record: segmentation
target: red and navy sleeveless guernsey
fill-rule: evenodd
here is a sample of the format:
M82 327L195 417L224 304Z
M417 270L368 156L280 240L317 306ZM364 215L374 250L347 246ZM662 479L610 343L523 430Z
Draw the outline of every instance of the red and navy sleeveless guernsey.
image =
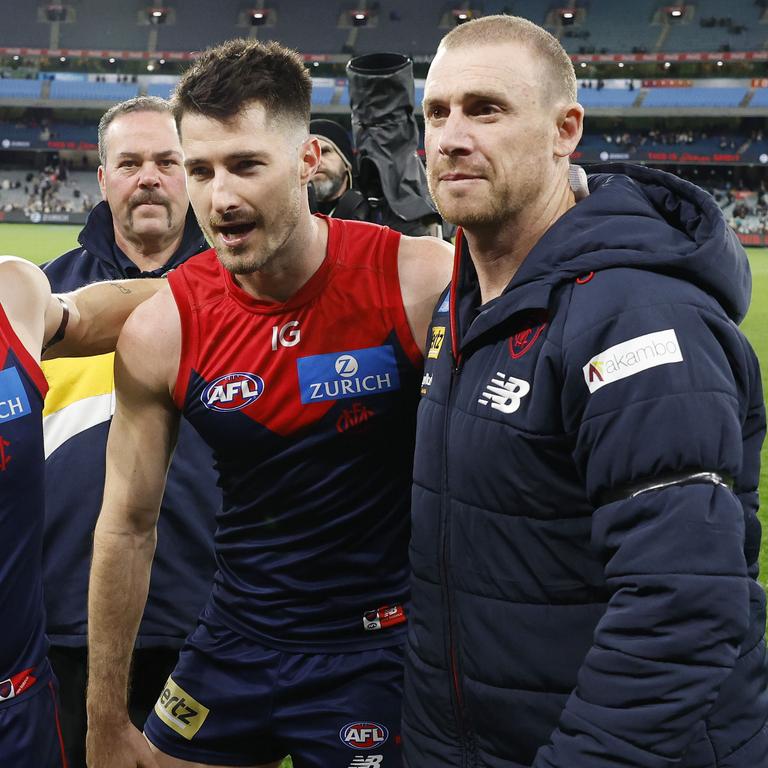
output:
M2 628L0 647L0 704L44 682L49 673L46 659L47 641L45 637L41 566L44 513L44 457L42 423L43 400L48 387L40 367L16 336L0 304L0 624Z
M407 551L410 529L410 489L416 409L423 357L412 335L401 298L397 261L400 234L376 225L325 218L329 228L327 254L318 271L285 303L258 301L241 289L220 263L213 249L196 256L168 276L183 326L181 359L174 397L177 405L213 449L225 500L216 532L217 572L208 609L222 623L245 636L279 649L321 652L347 651L398 644L403 641L402 607L409 597Z

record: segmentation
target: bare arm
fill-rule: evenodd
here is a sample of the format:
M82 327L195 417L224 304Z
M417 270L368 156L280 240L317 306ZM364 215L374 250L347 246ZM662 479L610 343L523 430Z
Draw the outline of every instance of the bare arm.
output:
M126 323L116 349L115 374L117 403L108 441L104 500L95 531L93 559L89 587L89 609L88 762L89 766L117 768L155 765L144 740L130 723L127 708L128 675L135 638L146 600L156 537L156 527L167 471L176 438L179 414L171 398L179 358L180 334L178 314L168 287L137 309Z
M428 237L401 237L398 266L401 291L408 320L415 339L423 352L425 348L427 331L438 298L450 281L453 262L453 248L447 243L439 239Z
M112 281L92 284L74 292L57 296L52 294L49 282L42 270L26 260L11 256L1 256L0 261L0 300L17 335L29 353L38 361L41 356L41 349L50 342L62 325L64 310L62 302L66 304L68 316L63 335L45 354L46 359L57 357L95 355L113 351L123 324L136 306L156 293L166 282L160 279Z
M45 338L50 347L44 358L95 355L113 351L123 325L133 310L141 303L155 294L166 282L161 279L142 279L101 282L89 285L59 297L68 305L69 316L63 338L52 345L51 340L60 327L62 318L62 306L58 297L52 296L47 304Z

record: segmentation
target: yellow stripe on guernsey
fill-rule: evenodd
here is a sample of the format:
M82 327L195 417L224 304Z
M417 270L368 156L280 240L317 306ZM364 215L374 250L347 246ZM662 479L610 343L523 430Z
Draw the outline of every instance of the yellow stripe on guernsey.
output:
M115 408L113 367L114 353L82 358L65 358L42 362L42 368L49 385L43 415L43 423L46 459L65 442L78 434L111 418Z

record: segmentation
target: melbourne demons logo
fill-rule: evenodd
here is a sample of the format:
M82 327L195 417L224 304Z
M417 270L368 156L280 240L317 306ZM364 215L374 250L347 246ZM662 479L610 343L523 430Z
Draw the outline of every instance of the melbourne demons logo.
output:
M372 749L386 742L389 734L387 729L382 725L370 722L355 722L346 724L340 731L339 736L342 742L353 749L362 750L367 750Z
M237 411L243 409L260 397L264 390L264 381L256 374L239 372L224 375L218 378L206 387L201 396L201 400L206 408L221 412Z

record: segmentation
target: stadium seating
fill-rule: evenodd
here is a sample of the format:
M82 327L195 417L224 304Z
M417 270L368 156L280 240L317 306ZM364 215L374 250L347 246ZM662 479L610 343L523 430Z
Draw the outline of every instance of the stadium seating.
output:
M587 88L579 87L577 97L579 102L586 108L615 107L623 107L628 108L632 106L638 97L638 92L626 89L614 88L604 88L599 90L594 88Z
M274 38L305 53L336 54L351 50L360 53L388 50L415 55L432 54L445 31L437 25L451 6L443 0L392 0L378 4L375 21L369 27L341 28L337 25L342 10L353 5L324 3L311 0L284 0L270 4L277 11L273 25L260 28L239 25L244 4L220 3L212 14L209 0L188 0L174 5L168 22L157 26L139 23L139 5L128 3L105 3L100 0L78 0L73 5L76 23L62 23L59 28L59 44L61 48L148 51L167 51L197 51L232 37L255 35L262 39ZM716 51L727 45L733 50L759 50L765 48L768 27L760 22L762 7L753 0L695 0L691 18L667 24L652 23L661 4L656 0L633 0L631 4L614 0L591 0L576 6L586 8L583 20L572 27L551 27L571 54L587 47L595 52L629 52L634 48L652 51ZM46 48L50 43L50 26L37 20L37 5L0 0L12 14L13 23L0 27L0 45ZM481 7L484 13L512 12L544 25L552 5L535 0L487 0L469 4ZM701 25L709 18L731 18L731 25Z
M52 80L50 90L50 99L55 100L104 101L119 102L138 95L138 85L134 83L125 83L80 81Z
M768 107L768 88L758 88L760 89L755 89L754 93L749 103L750 107Z
M89 209L101 199L95 171L69 171L66 182L61 182L56 186L50 206L73 211L83 211L86 203ZM26 170L0 168L0 211L11 207L22 210L27 206L33 196L34 185L39 183L42 177L39 173ZM32 181L27 181L27 176L33 176Z
M695 0L693 18L687 24L671 24L663 49L670 51L719 51L726 45L732 50L752 50L764 47L768 36L768 27L759 23L762 10L757 2L733 2L725 3L720 0ZM733 21L730 26L718 23L711 26L703 26L701 22L711 18L718 20L729 18Z
M748 92L746 88L728 87L717 88L692 87L688 88L657 88L649 89L643 101L642 107L738 107Z
M337 89L335 83L322 80L313 80L312 99L312 108L330 105L333 101Z
M0 98L13 99L35 99L40 98L42 82L38 80L6 79L0 79Z
M159 97L167 100L171 95L176 84L174 83L161 82L163 83L150 83L146 89L146 95Z

